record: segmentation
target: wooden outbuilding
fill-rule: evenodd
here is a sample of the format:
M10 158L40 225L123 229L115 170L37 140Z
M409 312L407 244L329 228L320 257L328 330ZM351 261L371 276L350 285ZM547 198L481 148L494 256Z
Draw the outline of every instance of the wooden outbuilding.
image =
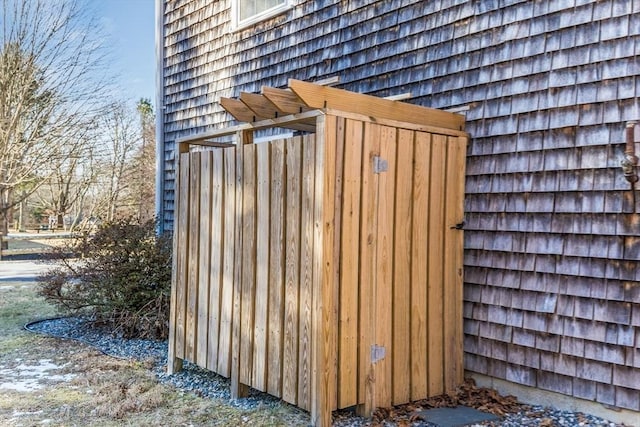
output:
M184 359L231 379L232 395L242 397L249 387L269 393L311 412L313 425L331 425L331 410L355 406L366 416L376 407L386 407L436 395L455 388L463 379L462 318L463 208L467 136L461 115L290 79L288 90L264 87L261 94L242 93L239 99L223 99L220 104L238 120L248 123L179 140L174 241L174 261L169 348L169 372L179 370ZM290 135L254 144L254 132L271 128L291 129Z

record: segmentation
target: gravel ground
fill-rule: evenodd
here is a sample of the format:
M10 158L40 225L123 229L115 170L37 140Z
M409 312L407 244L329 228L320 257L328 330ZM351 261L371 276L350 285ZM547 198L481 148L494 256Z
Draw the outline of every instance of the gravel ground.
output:
M248 398L231 400L229 393L230 385L228 380L212 372L204 370L190 363L185 361L181 372L173 375L167 375L165 371L167 352L167 341L158 341L120 338L96 328L90 323L78 318L71 318L50 319L31 323L26 326L29 331L65 338L73 339L90 345L111 356L153 362L154 370L160 382L173 385L179 389L195 393L203 397L225 399L230 401L235 406L248 409L277 403L278 399L263 393L252 390ZM616 424L591 415L537 406L520 405L521 411L507 414L500 422L487 423L482 425L508 427L535 426L540 427L580 427L599 426L616 427ZM394 415L381 418L379 413L373 421L354 416L350 411L339 411L334 414L334 426L343 427L372 426L370 425L395 426L432 427L434 425L402 411L394 412Z

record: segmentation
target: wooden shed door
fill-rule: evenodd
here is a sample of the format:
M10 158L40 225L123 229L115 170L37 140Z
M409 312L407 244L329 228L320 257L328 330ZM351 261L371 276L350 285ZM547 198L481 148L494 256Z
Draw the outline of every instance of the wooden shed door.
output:
M376 407L387 407L440 394L462 382L462 231L455 226L463 220L464 175L466 138L401 129L366 123L361 127L347 120L345 136L341 258L340 302L339 307L338 408L356 404L366 416ZM349 340L357 322L357 390L351 390L347 376L355 377L351 370L354 355L344 354L352 345ZM349 313L353 298L357 298L357 320ZM355 291L349 285L357 274L359 285ZM358 225L352 212L361 209Z

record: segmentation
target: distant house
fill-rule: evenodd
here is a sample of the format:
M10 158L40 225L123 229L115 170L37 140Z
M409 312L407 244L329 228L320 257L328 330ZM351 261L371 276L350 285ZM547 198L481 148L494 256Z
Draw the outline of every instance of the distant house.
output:
M548 398L560 405L559 395L571 397L571 404L591 412L604 406L622 411L603 413L611 419L638 420L640 408L640 190L633 190L620 165L626 148L633 148L633 140L625 146L627 121L640 120L640 0L439 0L435 1L315 0L159 0L158 29L161 39L159 139L160 185L159 213L165 230L173 229L175 139L231 125L233 120L218 103L219 97L238 97L241 91L258 93L262 86L285 87L288 78L310 81L338 77L337 87L382 97L410 93L408 102L440 109L455 109L466 114L466 129L471 136L467 158L464 267L465 369L480 382L515 393L534 390L533 400ZM637 167L627 170L631 180Z

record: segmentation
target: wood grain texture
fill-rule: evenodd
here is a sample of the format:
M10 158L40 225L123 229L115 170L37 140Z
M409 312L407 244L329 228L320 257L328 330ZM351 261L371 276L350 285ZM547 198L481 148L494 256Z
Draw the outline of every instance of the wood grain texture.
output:
M400 404L411 400L411 388L412 378L411 361L412 357L411 348L411 301L412 235L412 221L413 207L412 203L414 139L414 132L400 129L398 134L396 180L397 191L395 193L395 232L393 294L393 342L392 346L393 362L393 405Z
M335 338L334 323L334 262L334 214L335 192L336 117L327 116L318 120L318 130L316 134L316 164L315 175L314 232L313 289L312 340L314 344L312 351L312 368L313 372L311 386L311 423L320 426L331 426L331 413L335 400L336 386L332 352Z
M195 363L199 366L215 371L216 367L208 363L208 356L209 322L209 292L211 285L210 272L217 267L212 264L211 253L212 239L207 237L211 235L213 218L212 217L212 159L210 150L200 153L200 185L195 196L200 198L199 204L200 208L198 245L199 244L198 260L199 274L198 281L199 285L197 298L198 302L197 321L196 358Z
M238 99L228 98L220 98L220 103L223 108L237 120L241 122L255 122L255 121L267 119L268 117L259 116L256 112L250 109L245 103Z
M298 362L298 406L306 410L310 410L311 388L311 350L313 346L312 341L312 304L314 244L315 175L316 160L315 155L316 144L314 135L307 135L302 138L302 162L300 224L300 270L299 289Z
M283 363L283 387L282 398L287 402L297 405L298 381L299 292L300 274L300 216L302 161L301 157L302 147L302 137L298 137L287 140L286 147L286 197L285 266L285 313Z
M270 190L271 194L270 205L271 216L270 223L269 264L269 319L268 356L267 360L268 364L268 393L278 397L282 397L282 384L284 332L285 307L284 292L284 262L285 256L284 245L286 196L285 192L286 180L286 149L285 140L277 140L271 144L271 179Z
M463 282L462 271L463 231L455 228L455 225L463 221L464 175L466 146L467 138L454 138L450 137L447 141L447 154L445 178L448 190L446 204L446 212L444 218L444 230L446 237L444 241L444 271L443 275L444 289L443 314L445 321L443 329L445 352L447 356L444 361L444 387L446 391L453 390L463 379L463 357L462 342L463 338L462 289Z
M344 155L343 199L342 211L341 256L340 292L339 297L339 313L338 382L340 386L338 390L338 407L343 408L358 404L358 316L360 245L360 213L362 156L363 144L363 123L358 121L346 120L346 137Z
M172 281L171 285L170 318L168 345L168 361L167 372L172 373L181 371L184 355L184 304L185 299L184 294L186 290L185 262L186 250L184 245L186 241L186 231L188 227L188 215L186 207L188 202L188 173L188 145L178 145L177 162L184 162L181 168L178 168L179 177L177 181L178 191L178 200L179 212L176 217L177 226L173 233Z
M246 143L243 147L243 188L242 192L243 198L242 221L243 230L242 257L242 273L241 316L240 359L240 380L243 384L252 385L255 308L256 266L256 162L255 145Z
M235 148L235 204L236 208L235 217L236 225L234 237L235 244L234 259L233 284L232 337L231 362L231 394L232 398L239 398L248 395L248 387L246 383L241 382L240 368L241 358L241 346L242 332L241 328L242 318L242 288L243 266L243 254L244 232L243 228L244 186L244 145L252 140L254 134L247 132L240 132L236 135L237 141L237 145Z
M332 410L338 409L338 392L339 388L338 375L338 350L340 290L341 258L342 213L343 201L344 157L346 138L346 119L336 116L335 133L336 131L335 165L333 217L334 222L332 242L333 246L333 251L331 289L332 293L331 298L331 318L333 334L329 342L330 347L327 352L331 355L330 365L332 371L331 382L333 391L331 405Z
M378 194L376 234L377 245L376 250L375 275L376 279L374 296L375 324L375 344L385 349L385 356L374 364L375 392L375 407L390 407L392 402L393 380L393 349L392 345L393 323L393 311L394 233L395 214L396 170L397 128L380 127L380 158L387 162L387 170L382 172L378 173Z
M209 186L211 193L211 201L210 216L211 220L210 239L210 267L208 271L209 277L209 286L208 299L202 298L202 303L207 305L209 310L208 329L208 355L207 364L214 372L219 372L219 347L221 332L221 305L223 286L223 276L224 230L224 212L223 151L217 148L211 154L211 180L204 185ZM204 240L206 235L201 231L200 237Z
M189 189L190 198L189 213L190 217L189 221L188 258L188 277L186 317L185 338L185 359L195 363L196 359L196 345L198 322L197 323L198 309L199 275L198 255L199 251L199 233L200 199L198 194L200 186L200 153L196 152L191 152L189 160L190 164L189 173Z
M223 170L224 175L223 190L223 239L222 243L224 250L222 256L222 286L220 330L218 357L218 373L228 378L231 373L232 324L233 314L234 256L236 249L236 241L235 237L236 231L236 171L235 156L236 148L223 148Z
M294 114L309 111L309 109L299 97L295 93L290 90L284 89L280 89L267 86L263 86L261 90L263 96L271 102L277 110L284 114Z
M427 352L429 356L428 364L429 380L429 395L437 395L444 392L444 362L450 355L445 352L445 339L443 331L447 324L452 323L453 319L443 317L443 307L446 290L446 284L443 280L444 276L444 234L446 207L446 195L447 189L445 172L447 163L447 141L446 137L439 135L432 135L432 144L430 174L428 181L430 187L428 233L428 271L427 275L428 291L428 339Z
M290 79L288 83L290 89L308 106L314 108L330 108L350 112L355 112L373 117L410 122L457 130L464 130L464 116L450 113L406 103L351 92L341 89L317 85L297 80Z
M378 185L378 175L373 172L373 158L380 155L380 130L378 125L365 123L364 128L362 160L362 184L360 234L360 248L361 254L359 288L360 299L359 304L359 366L358 413L363 416L371 416L375 406L375 381L373 365L371 358L371 347L374 343L376 320L375 319L374 298L376 275L376 255L377 241L376 237L377 225Z
M411 369L412 373L411 390L411 400L417 400L428 395L428 363L429 357L427 349L428 335L428 326L427 309L433 302L428 299L427 280L429 230L428 226L429 214L429 174L431 150L431 134L417 132L415 135L412 202L413 206L412 233L411 300Z
M253 373L252 386L260 391L267 391L267 361L269 300L269 243L270 221L270 143L265 143L255 144L256 166L256 249L255 300L255 317L253 331L254 338L253 355Z
M458 384L462 373L462 317L461 238L451 238L449 223L462 214L463 180L454 172L464 168L465 138L408 130L328 115L318 119L318 133L252 145L250 133L240 133L237 147L188 154L184 193L196 197L183 204L189 223L198 227L186 227L185 265L197 265L196 282L192 287L194 270L184 270L186 281L183 301L185 322L184 345L189 347L188 324L190 305L195 307L195 358L200 360L204 351L207 368L230 376L233 396L246 395L248 386L276 395L310 412L315 425L330 425L332 409L356 406L359 413L369 415L373 409L429 397ZM448 192L449 182L458 187Z

